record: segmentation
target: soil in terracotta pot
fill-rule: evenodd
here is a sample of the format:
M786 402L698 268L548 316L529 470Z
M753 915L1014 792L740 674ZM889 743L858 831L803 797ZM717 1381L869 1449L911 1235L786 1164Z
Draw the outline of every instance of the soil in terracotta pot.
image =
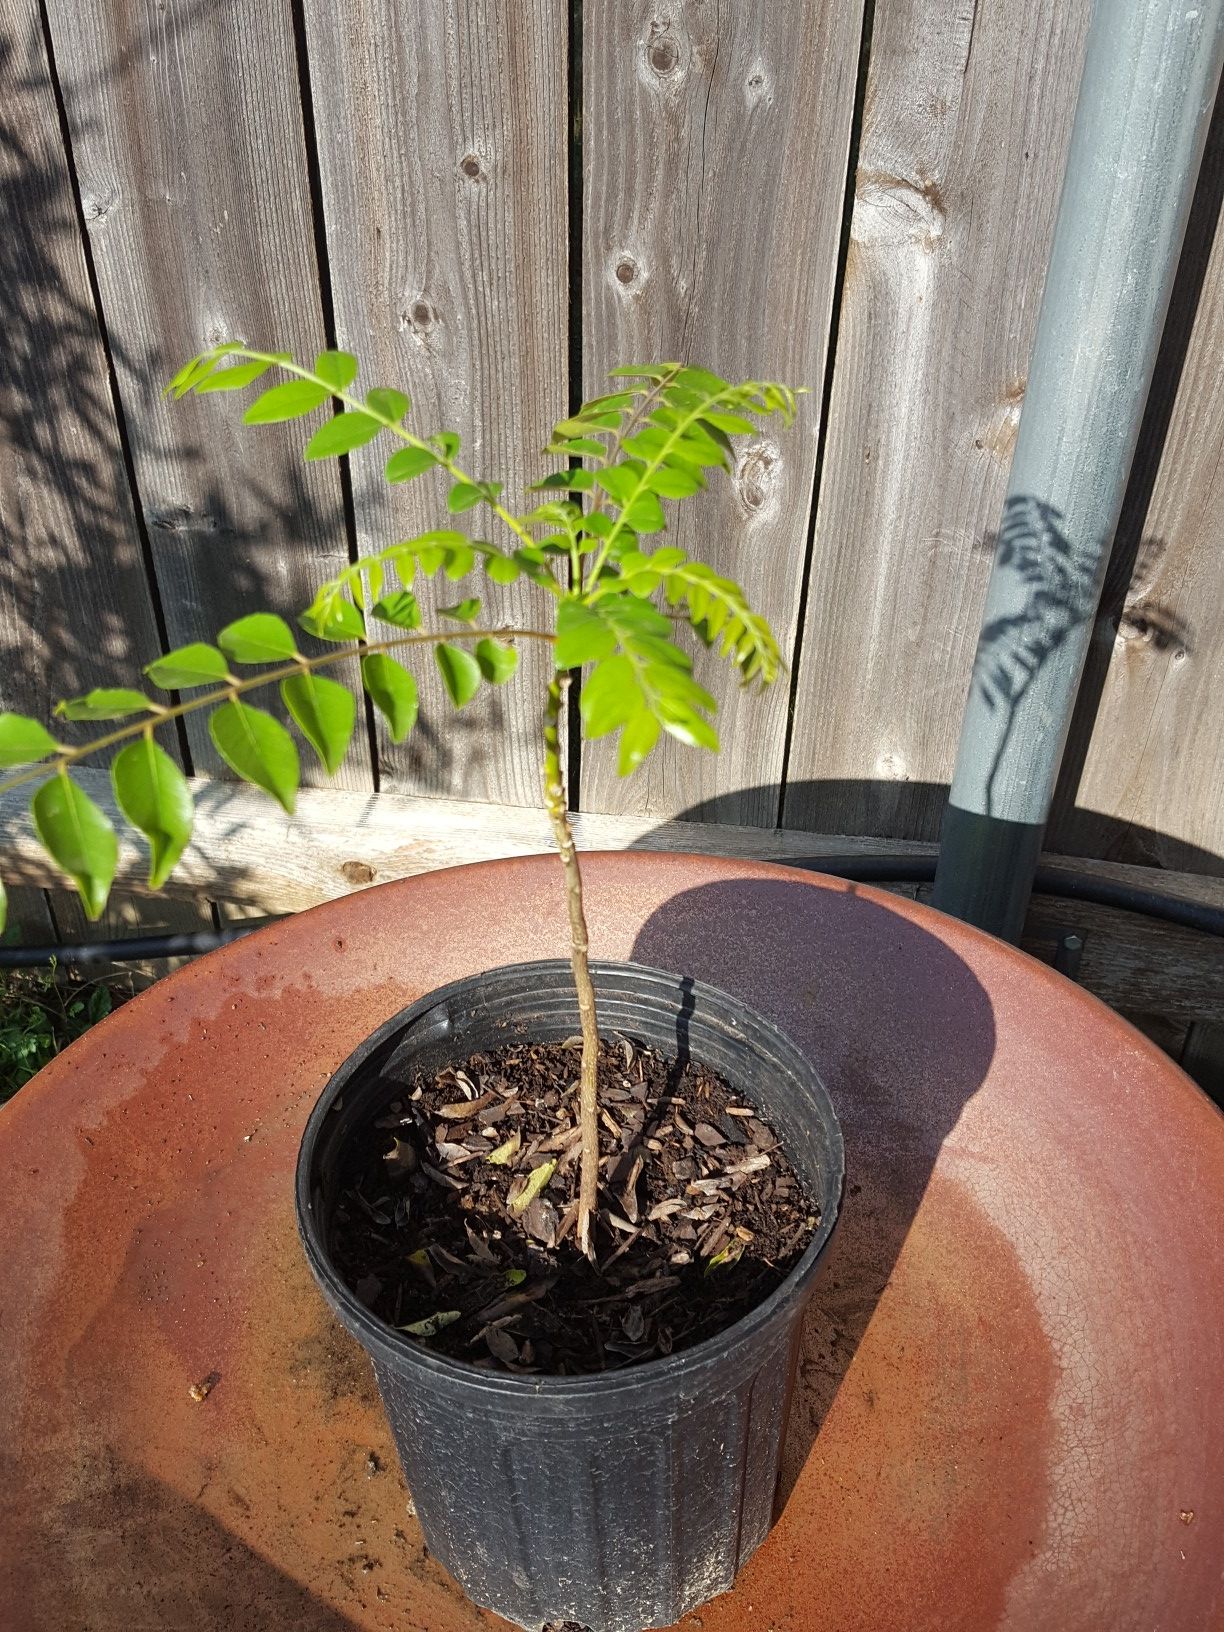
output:
M517 1043L471 1056L461 1067L412 1077L358 1142L348 1184L338 1199L330 1230L331 1253L346 1282L375 1315L439 1352L484 1368L521 1373L579 1374L611 1370L664 1356L714 1335L758 1305L786 1276L813 1237L819 1214L770 1127L719 1076L697 1064L678 1064L643 1046L613 1036L600 1043L601 1184L594 1266L576 1249L579 1039L548 1045Z

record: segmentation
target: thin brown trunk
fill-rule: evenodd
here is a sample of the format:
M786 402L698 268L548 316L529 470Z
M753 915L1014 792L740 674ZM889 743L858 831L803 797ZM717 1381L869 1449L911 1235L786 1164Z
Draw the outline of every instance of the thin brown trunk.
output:
M598 1035L595 996L589 970L589 942L583 902L582 879L569 817L561 752L561 722L569 681L568 674L560 674L550 682L544 721L544 754L543 775L545 803L565 875L570 927L570 955L579 1007L582 1035L580 1094L581 1162L577 1232L580 1249L594 1262L593 1220L597 1204L599 1164L597 1081Z

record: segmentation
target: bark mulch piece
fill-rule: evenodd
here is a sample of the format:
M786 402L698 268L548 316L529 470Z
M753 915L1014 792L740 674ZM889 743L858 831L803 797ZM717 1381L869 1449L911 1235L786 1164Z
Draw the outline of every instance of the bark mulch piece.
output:
M566 1375L612 1370L670 1354L716 1334L755 1307L782 1281L813 1237L819 1214L769 1126L716 1073L616 1036L602 1039L599 1069L601 1172L595 1266L576 1249L579 1038L547 1046L524 1041L474 1055L457 1068L415 1075L367 1128L333 1216L330 1238L334 1259L347 1284L376 1316L450 1357L501 1372Z

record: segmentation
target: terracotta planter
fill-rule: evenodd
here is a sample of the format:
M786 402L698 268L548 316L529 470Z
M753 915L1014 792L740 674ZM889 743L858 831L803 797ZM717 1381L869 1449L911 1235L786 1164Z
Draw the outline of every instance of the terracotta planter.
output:
M474 1601L527 1628L568 1620L605 1632L669 1625L729 1586L770 1529L803 1316L818 1262L836 1221L844 1168L841 1133L827 1094L812 1067L778 1028L718 989L632 964L593 966L602 1028L714 1067L770 1120L820 1208L819 1231L790 1275L760 1306L719 1335L665 1359L588 1378L497 1375L438 1355L374 1318L337 1275L328 1251L329 1222L353 1144L413 1069L439 1070L519 1033L540 1042L561 1040L579 1029L577 1003L569 964L553 960L495 970L433 992L380 1027L334 1074L306 1125L297 1172L298 1221L310 1267L337 1316L369 1353L426 1541Z
M741 860L631 852L583 857L592 942L602 957L689 971L770 1017L815 1062L843 1124L847 1196L806 1317L783 1466L784 1511L729 1592L698 1612L706 1632L990 1632L1211 1632L1224 1624L1224 1118L1163 1054L1105 1007L1037 962L915 902L790 869ZM501 963L563 957L569 931L553 854L420 876L367 890L269 927L167 977L75 1043L0 1111L0 1329L0 1619L6 1632L238 1632L494 1632L433 1556L412 1516L366 1355L333 1318L306 1268L294 1223L293 1175L304 1123L329 1076L383 1022L428 991ZM190 1387L217 1378L202 1402Z

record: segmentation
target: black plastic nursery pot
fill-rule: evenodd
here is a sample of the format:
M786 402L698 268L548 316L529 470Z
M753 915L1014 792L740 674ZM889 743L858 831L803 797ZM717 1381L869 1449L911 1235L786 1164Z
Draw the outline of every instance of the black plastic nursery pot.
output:
M605 1375L553 1377L493 1373L438 1355L375 1318L340 1279L328 1251L329 1223L356 1133L402 1091L404 1079L417 1070L436 1071L520 1036L542 1043L568 1038L580 1025L569 963L551 961L510 966L460 981L428 995L384 1024L337 1070L308 1120L299 1154L296 1183L297 1218L309 1265L333 1311L369 1354L427 1545L473 1601L528 1629L568 1620L601 1632L667 1626L728 1587L770 1528L804 1309L840 1204L844 1169L843 1143L833 1107L813 1067L778 1028L729 994L682 977L630 964L592 965L601 1029L705 1065L718 1072L771 1123L820 1211L817 1233L790 1275L756 1309L716 1336L673 1355Z

